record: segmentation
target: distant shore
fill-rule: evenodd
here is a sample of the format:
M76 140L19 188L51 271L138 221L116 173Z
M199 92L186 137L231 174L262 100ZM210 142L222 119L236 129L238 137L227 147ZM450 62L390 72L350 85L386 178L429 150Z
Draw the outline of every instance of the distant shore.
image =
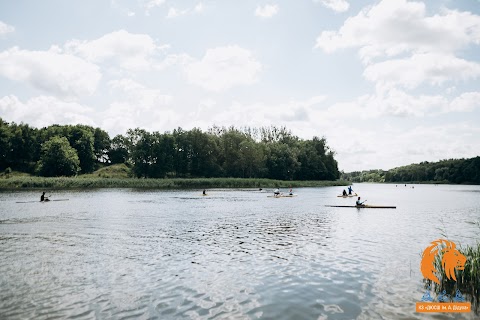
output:
M25 176L15 176L13 177L0 179L0 189L5 190L32 189L73 189L77 188L81 189L86 188L140 188L163 189L193 189L216 188L283 188L343 186L349 185L349 182L344 180L330 181L288 181L267 179L245 178L177 178L155 179L122 178L80 177L47 177Z

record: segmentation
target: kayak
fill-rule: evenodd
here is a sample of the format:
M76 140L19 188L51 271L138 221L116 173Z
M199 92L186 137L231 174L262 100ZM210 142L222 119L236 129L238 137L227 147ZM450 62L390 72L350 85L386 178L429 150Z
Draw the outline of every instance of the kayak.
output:
M355 194L357 193L350 195L343 196L345 195L337 195L337 197L344 197L342 198L355 197L359 195Z
M349 205L325 205L328 207L334 207L351 208L387 208L396 209L396 206L388 206L370 205L363 205L359 206L355 205L347 206Z
M290 197L295 197L298 195L294 194L292 195L286 195L272 196L266 196L269 197L277 198Z
M52 199L54 200L46 199L48 200L40 201L18 201L15 203L32 203L43 202L41 203L45 202L58 201L67 201L70 199Z

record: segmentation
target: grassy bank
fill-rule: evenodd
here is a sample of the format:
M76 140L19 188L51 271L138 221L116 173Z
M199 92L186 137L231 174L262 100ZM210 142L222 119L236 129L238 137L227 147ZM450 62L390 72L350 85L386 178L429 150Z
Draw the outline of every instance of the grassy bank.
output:
M265 188L312 187L335 186L343 186L348 185L348 181L286 181L266 179L219 178L173 179L147 179L125 178L106 178L90 176L66 177L51 178L31 176L16 176L14 177L0 179L0 189L27 189L31 188L46 189L92 188L146 188L169 189L236 188Z

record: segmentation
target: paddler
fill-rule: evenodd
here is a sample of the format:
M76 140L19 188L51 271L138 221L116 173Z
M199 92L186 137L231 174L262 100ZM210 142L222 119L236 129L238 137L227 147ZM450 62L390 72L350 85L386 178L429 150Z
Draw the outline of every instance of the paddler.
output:
M41 202L48 201L49 201L48 197L45 196L45 193L47 192L43 192L40 199Z
M280 192L278 188L277 187L274 191L274 197L276 197L280 195Z
M343 196L347 196L347 193L345 189L343 191Z
M348 194L351 195L352 195L353 190L351 186L349 186L348 189Z
M358 206L362 206L365 204L362 204L366 201L362 202L360 201L361 199L359 196L356 202L356 205Z

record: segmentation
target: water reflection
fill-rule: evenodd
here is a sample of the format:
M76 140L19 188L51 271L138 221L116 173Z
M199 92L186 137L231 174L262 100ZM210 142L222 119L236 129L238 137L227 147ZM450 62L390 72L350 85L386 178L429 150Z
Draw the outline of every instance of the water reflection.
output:
M210 190L208 198L201 196L201 191L141 191L135 190L57 191L58 196L71 200L41 205L34 203L18 204L14 202L38 197L35 192L0 193L0 314L6 318L141 318L158 319L181 318L372 319L421 318L414 312L414 303L420 300L424 292L418 267L422 248L432 240L438 238L438 226L431 223L443 212L455 218L456 224L447 225L445 231L461 244L473 243L477 237L480 201L470 196L479 187L422 186L407 190L385 185L359 185L357 189L372 202L397 205L397 210L360 210L345 208L326 208L325 204L348 204L349 199L336 198L337 188L298 189L299 197L279 199L267 198L265 193L242 190Z

